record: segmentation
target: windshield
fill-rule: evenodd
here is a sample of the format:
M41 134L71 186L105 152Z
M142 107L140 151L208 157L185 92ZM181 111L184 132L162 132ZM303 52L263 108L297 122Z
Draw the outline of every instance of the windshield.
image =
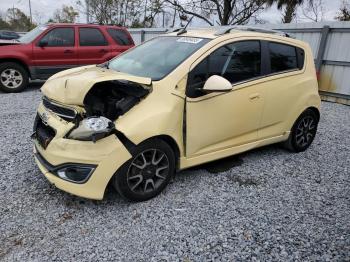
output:
M17 40L20 41L22 43L29 43L31 42L39 35L48 28L46 27L48 26L38 26L21 37Z
M191 37L174 37L171 36L167 37L158 37L144 43L110 61L108 65L110 69L129 74L144 77L148 77L154 80L160 80L168 74L193 53L210 41L210 39L197 38Z

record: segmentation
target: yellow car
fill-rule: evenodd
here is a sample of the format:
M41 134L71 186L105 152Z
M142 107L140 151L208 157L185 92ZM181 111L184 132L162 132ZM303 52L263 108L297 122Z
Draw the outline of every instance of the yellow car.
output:
M48 180L60 189L79 196L94 199L102 199L107 186L110 182L122 196L133 201L143 201L158 195L166 186L176 171L239 153L269 144L283 142L290 151L299 152L308 148L315 137L320 114L320 100L313 57L310 47L306 43L291 38L274 31L267 31L248 28L229 28L222 30L209 29L203 30L190 30L182 29L150 40L122 54L105 64L80 67L61 72L51 77L42 87L43 99L39 106L34 126L34 152L36 163Z

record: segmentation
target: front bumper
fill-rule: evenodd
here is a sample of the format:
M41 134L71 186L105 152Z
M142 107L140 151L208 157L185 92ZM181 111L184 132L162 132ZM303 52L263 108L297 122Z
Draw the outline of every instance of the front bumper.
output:
M64 135L72 128L72 124L63 120L57 116L46 110L44 106L40 104L38 111L39 116L45 113L45 122L56 131L56 135L51 141L45 150L35 139L34 144L34 154L35 160L39 168L48 180L58 188L64 191L83 197L93 199L102 199L108 183L114 174L131 156L128 151L115 135L111 135L96 142L88 141L80 141L64 138ZM77 163L82 164L95 165L96 169L85 183L75 183L62 179L50 172L47 164L54 166L59 166L69 163ZM43 158L46 163L43 163Z

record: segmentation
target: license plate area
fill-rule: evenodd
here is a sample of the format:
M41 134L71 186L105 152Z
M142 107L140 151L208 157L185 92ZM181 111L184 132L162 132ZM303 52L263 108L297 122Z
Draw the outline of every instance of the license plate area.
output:
M49 144L53 138L54 138L56 133L54 129L47 125L45 125L40 117L37 117L35 125L35 137L39 144L45 149L46 149Z

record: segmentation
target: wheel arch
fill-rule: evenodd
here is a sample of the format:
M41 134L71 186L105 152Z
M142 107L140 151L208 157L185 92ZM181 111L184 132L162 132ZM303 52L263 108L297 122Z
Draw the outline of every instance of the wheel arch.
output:
M16 58L2 58L4 59L0 59L0 64L6 63L10 62L19 64L20 65L25 69L28 74L28 75L31 79L31 73L28 66L25 62L20 59Z
M174 138L168 135L157 135L146 139L145 141L148 140L156 139L160 139L167 143L172 149L175 155L175 164L176 170L179 170L180 151L179 147Z
M303 111L303 113L307 110L312 110L310 111L314 112L317 117L318 122L320 119L320 113L318 108L312 106L307 108Z

